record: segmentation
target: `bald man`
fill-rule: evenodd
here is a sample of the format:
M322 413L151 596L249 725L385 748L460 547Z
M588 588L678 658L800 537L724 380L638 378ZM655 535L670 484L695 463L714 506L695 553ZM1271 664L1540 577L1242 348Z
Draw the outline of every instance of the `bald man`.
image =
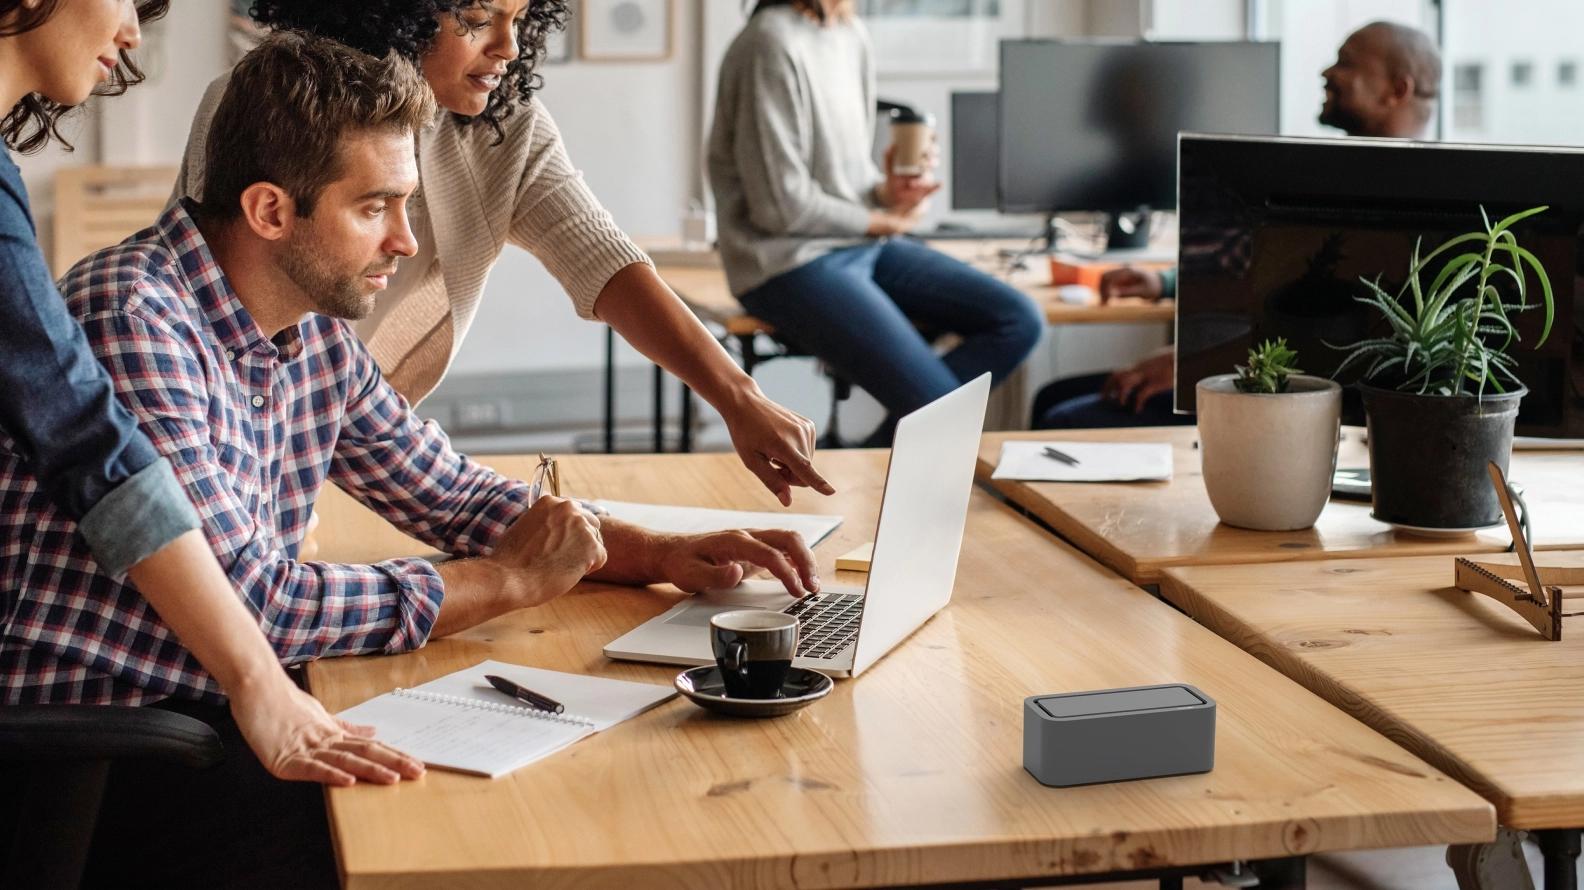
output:
M1376 21L1357 30L1339 47L1337 61L1321 72L1326 94L1318 122L1342 130L1349 136L1424 138L1440 86L1440 56L1434 44L1424 32L1396 23ZM1030 424L1035 428L1076 428L1194 424L1194 416L1173 414L1175 348L1168 345L1128 367L1113 372L1059 380L1044 387L1035 397ZM1099 284L1102 304L1116 297L1143 297L1152 301L1175 295L1175 270L1160 272L1124 268L1107 271Z
M1342 130L1349 136L1424 138L1434 108L1440 85L1441 65L1439 53L1427 35L1413 28L1379 20L1356 30L1339 48L1336 61L1320 74L1324 82L1325 100L1318 118L1320 124Z

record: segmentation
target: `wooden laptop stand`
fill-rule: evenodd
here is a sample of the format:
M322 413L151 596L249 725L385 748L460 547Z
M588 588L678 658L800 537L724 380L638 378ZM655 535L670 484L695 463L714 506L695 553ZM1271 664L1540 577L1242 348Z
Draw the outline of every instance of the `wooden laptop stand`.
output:
M1519 560L1518 566L1457 557L1455 563L1455 583L1458 588L1490 597L1514 610L1550 641L1560 641L1563 618L1584 614L1580 611L1564 612L1564 603L1570 599L1584 599L1584 567L1536 567L1531 546L1520 525L1503 472L1495 462L1489 462L1488 470L1502 508ZM1523 582L1527 587L1520 587L1515 581Z

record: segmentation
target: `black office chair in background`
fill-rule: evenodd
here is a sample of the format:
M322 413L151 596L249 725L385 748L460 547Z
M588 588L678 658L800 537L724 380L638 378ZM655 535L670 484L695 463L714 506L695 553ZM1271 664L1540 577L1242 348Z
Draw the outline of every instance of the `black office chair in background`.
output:
M4 844L4 857L0 861L0 888L75 888L80 884L111 764L128 761L163 761L202 770L220 763L224 751L215 730L192 717L151 708L86 705L29 705L0 707L0 844Z

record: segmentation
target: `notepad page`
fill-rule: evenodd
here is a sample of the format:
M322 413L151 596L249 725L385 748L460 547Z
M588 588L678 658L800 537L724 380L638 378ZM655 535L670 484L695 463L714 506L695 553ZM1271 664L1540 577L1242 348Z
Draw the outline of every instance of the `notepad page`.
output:
M445 676L415 688L419 691L509 705L517 704L514 699L488 685L485 675L498 675L563 704L567 715L592 721L596 729L603 730L632 717L677 695L673 687L616 680L510 664L491 660Z
M427 765L496 778L555 752L596 731L592 725L555 721L490 707L471 707L461 704L408 695L398 691L376 697L337 715L348 722L374 726L378 740L422 760Z

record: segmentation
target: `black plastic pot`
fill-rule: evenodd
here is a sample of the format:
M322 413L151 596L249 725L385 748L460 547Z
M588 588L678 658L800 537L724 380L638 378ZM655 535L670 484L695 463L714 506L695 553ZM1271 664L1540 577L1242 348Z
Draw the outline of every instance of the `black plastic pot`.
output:
M1488 527L1502 521L1502 511L1487 470L1490 460L1507 472L1518 405L1527 389L1480 397L1416 395L1359 384L1367 417L1374 514L1381 521L1429 529L1468 529Z

